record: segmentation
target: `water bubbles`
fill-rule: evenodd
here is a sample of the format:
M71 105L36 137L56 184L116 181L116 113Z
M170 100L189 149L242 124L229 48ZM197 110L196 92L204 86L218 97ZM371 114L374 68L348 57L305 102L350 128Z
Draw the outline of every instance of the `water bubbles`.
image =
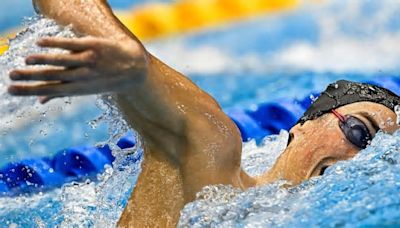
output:
M115 226L136 180L140 169L140 160L143 153L139 139L136 147L128 150L121 150L116 144L120 137L124 136L130 128L124 120L115 104L111 94L96 98L96 103L102 114L97 118L86 123L92 129L99 129L103 123L108 125L109 140L98 144L109 144L116 158L114 165L115 169L107 165L103 174L98 174L96 183L88 179L83 183L74 183L65 185L62 189L58 189L40 194L34 194L26 197L0 198L0 224L6 221L17 221L21 225L31 226L37 217L48 227L93 227L95 223L100 227L110 227ZM4 76L0 78L0 97L4 102L0 103L0 117L9 115L16 123L24 122L27 117L35 116L26 121L28 126L40 123L40 127L34 129L34 134L28 136L30 150L35 152L38 148L38 141L45 136L49 137L49 130L54 124L54 120L51 120L53 112L58 113L62 112L71 115L76 115L81 107L76 105L71 98L60 99L57 106L48 105L45 110L36 103L36 98L22 98L9 96L6 90L10 82L7 75L9 70L26 67L24 58L32 53L60 52L61 50L42 49L34 44L37 39L45 36L76 37L69 27L65 28L59 26L53 21L37 17L28 22L28 28L11 41L10 50L4 55L0 57L0 74ZM72 137L75 137L75 132L81 132L85 139L89 138L89 133L81 126L85 125L86 120L70 128L70 124L62 130L73 132ZM27 174L25 184L31 186L30 178L34 177L33 170ZM54 175L55 170L51 168L46 171ZM79 162L83 159L77 155L75 159ZM11 177L7 177L6 182L14 181ZM99 112L98 108L94 107L95 111ZM61 153L66 157L66 151ZM39 133L39 138L34 136ZM52 141L58 140L52 137ZM10 122L7 120L2 123Z
M42 128L39 132L39 134L43 136L47 136L47 131L43 129Z
M91 218L92 209L96 207L95 194L95 183L88 181L84 183L74 183L68 184L63 187L61 196L63 204L62 213L64 216L63 220L61 224L62 227L84 227L93 226L93 221L89 218Z
M258 147L254 140L244 144L242 152L242 166L245 171L251 175L255 176L263 174L267 169L273 165L276 159L286 147L289 136L289 132L282 130L279 135L274 135L266 137Z
M396 122L397 125L400 125L400 105L396 105L394 110L396 114L397 117Z
M39 218L35 217L34 220L34 221L38 228L46 228L46 224Z
M35 140L34 139L30 139L28 144L30 148L31 146L32 148L32 146L35 142Z
M309 96L309 97L313 104L317 99L319 98L317 97L312 94Z
M227 226L272 227L333 227L337 225L350 227L354 226L377 225L387 221L391 224L398 224L400 214L396 208L400 206L398 195L400 189L399 178L400 144L399 131L393 135L389 135L379 132L368 147L351 160L339 162L327 169L324 175L312 179L292 188L287 189L281 187L284 183L274 183L252 188L244 192L218 186L213 188L209 187L204 190L206 197L200 198L186 206L182 213L179 225L181 227L196 226L211 226L220 227ZM245 145L244 150L251 148L255 151L261 149L255 144ZM260 147L267 151L263 156L268 156L268 148ZM287 142L282 136L281 143ZM243 162L245 170L248 163ZM216 188L221 192L214 192ZM244 161L247 155L244 153Z
M101 117L98 118L94 120L92 120L87 123L92 129L96 129L98 125L98 123L102 120Z
M8 76L9 72L14 69L20 69L27 68L25 62L25 58L32 53L57 52L61 52L60 50L44 49L39 48L35 43L40 37L57 35L62 36L74 36L70 29L64 29L51 20L41 18L38 16L32 18L28 21L29 27L24 31L18 34L14 39L10 40L9 50L4 55L0 56L0 99L7 102L0 102L0 116L2 117L17 113L22 112L28 107L32 106L37 102L35 97L16 97L8 95L7 88L11 82Z

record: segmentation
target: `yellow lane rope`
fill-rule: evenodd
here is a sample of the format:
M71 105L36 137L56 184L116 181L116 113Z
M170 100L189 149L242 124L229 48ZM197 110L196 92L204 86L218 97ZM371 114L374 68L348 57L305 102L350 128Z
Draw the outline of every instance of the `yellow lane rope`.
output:
M147 5L134 9L132 13L123 13L119 15L122 22L135 34L141 39L147 40L194 30L201 28L215 26L228 22L238 20L249 17L267 13L291 9L298 6L300 0L181 0L173 4L162 4L162 3Z
M208 27L217 26L227 22L238 20L267 13L276 12L296 8L301 0L180 0L174 3L163 3L149 4L136 8L131 12L120 12L116 14L128 28L142 40L148 40L167 36L184 32L193 31L197 29ZM0 39L0 55L8 49L7 42L5 39Z
M5 52L8 48L8 42L6 38L0 38L0 55Z

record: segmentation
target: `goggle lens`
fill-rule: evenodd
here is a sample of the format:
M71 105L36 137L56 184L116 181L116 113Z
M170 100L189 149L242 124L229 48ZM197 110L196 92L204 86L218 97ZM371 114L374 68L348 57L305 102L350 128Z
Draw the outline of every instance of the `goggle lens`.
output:
M368 128L363 121L356 117L348 115L344 116L340 114L336 111L332 110L333 114L339 118L340 122L339 121L339 126L341 129L346 138L353 144L358 147L362 149L365 149L369 144L372 139L372 136Z

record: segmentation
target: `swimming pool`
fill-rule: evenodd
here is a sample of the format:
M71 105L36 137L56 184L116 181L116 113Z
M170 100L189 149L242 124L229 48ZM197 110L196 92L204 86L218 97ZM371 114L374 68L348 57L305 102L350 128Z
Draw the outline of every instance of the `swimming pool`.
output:
M281 15L272 15L197 33L148 43L149 49L162 59L188 75L203 88L217 98L225 110L233 107L251 108L256 104L284 97L301 98L324 88L329 82L341 78L363 80L382 75L397 75L400 52L396 44L399 39L398 9L394 1L369 2L356 1L349 3L334 1L327 5L314 5L308 3L301 9ZM400 138L398 134L391 136L382 134L374 140L372 145L353 160L340 163L328 169L323 178L316 178L294 189L286 190L279 188L280 183L272 184L242 192L224 186L210 187L202 193L209 200L199 200L186 206L181 219L180 226L282 226L286 227L331 226L396 225L400 216L398 191L400 187L398 147ZM118 158L114 169L108 168L104 174L99 176L100 182L75 183L51 192L13 198L0 198L0 226L7 227L15 223L22 227L51 226L109 227L116 222L135 181L139 166L130 162L121 152L116 152ZM3 159L10 162L21 158L48 155L59 149L73 145L91 144L108 141L110 124L106 121L100 122L98 127L92 120L101 115L102 110L96 107L96 97L64 100L36 114L28 113L21 116L21 128L12 128L5 132L1 145L6 152ZM268 137L263 144L258 146L251 142L245 145L243 157L244 167L249 173L256 174L269 167L286 143L287 134L283 131L280 136ZM15 111L15 106L2 103L2 115L6 117ZM48 25L34 23L31 27L36 34ZM18 107L31 106L33 100L22 100L27 103ZM114 131L124 131L120 126L110 127ZM63 111L57 111L61 106Z

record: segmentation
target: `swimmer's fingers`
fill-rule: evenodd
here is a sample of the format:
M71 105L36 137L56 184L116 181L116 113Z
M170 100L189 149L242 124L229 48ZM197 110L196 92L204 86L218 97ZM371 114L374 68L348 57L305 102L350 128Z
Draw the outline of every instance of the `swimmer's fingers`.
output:
M50 37L48 38L43 38L38 41L37 44L38 45L42 47L53 48L57 48L78 52L90 49L93 47L96 42L96 39L91 37L77 38L66 38L54 37Z
M42 104L44 104L48 102L53 99L57 98L61 98L63 96L42 96L38 97L39 102Z
M106 92L110 92L114 91L118 89L117 85L122 82L116 80L105 79L101 80L98 80L92 83L88 87L88 83L83 81L79 82L48 82L32 84L17 84L9 86L8 91L10 94L18 96L42 96L59 97L68 96L85 95L101 93Z
M55 98L69 96L90 94L90 92L82 90L85 86L82 84L77 86L76 84L72 83L64 83L61 82L57 83L47 83L32 85L12 85L8 88L8 92L13 95L18 96L39 96L39 102L43 104Z
M90 68L82 67L81 68L65 69L39 69L19 70L15 70L10 73L10 79L14 81L67 81L65 82L73 81L88 80L95 77L97 75L89 69Z
M38 54L29 56L26 60L27 65L51 65L55 66L74 67L90 66L94 64L96 59L96 55L94 51L88 51L83 52L67 54Z

